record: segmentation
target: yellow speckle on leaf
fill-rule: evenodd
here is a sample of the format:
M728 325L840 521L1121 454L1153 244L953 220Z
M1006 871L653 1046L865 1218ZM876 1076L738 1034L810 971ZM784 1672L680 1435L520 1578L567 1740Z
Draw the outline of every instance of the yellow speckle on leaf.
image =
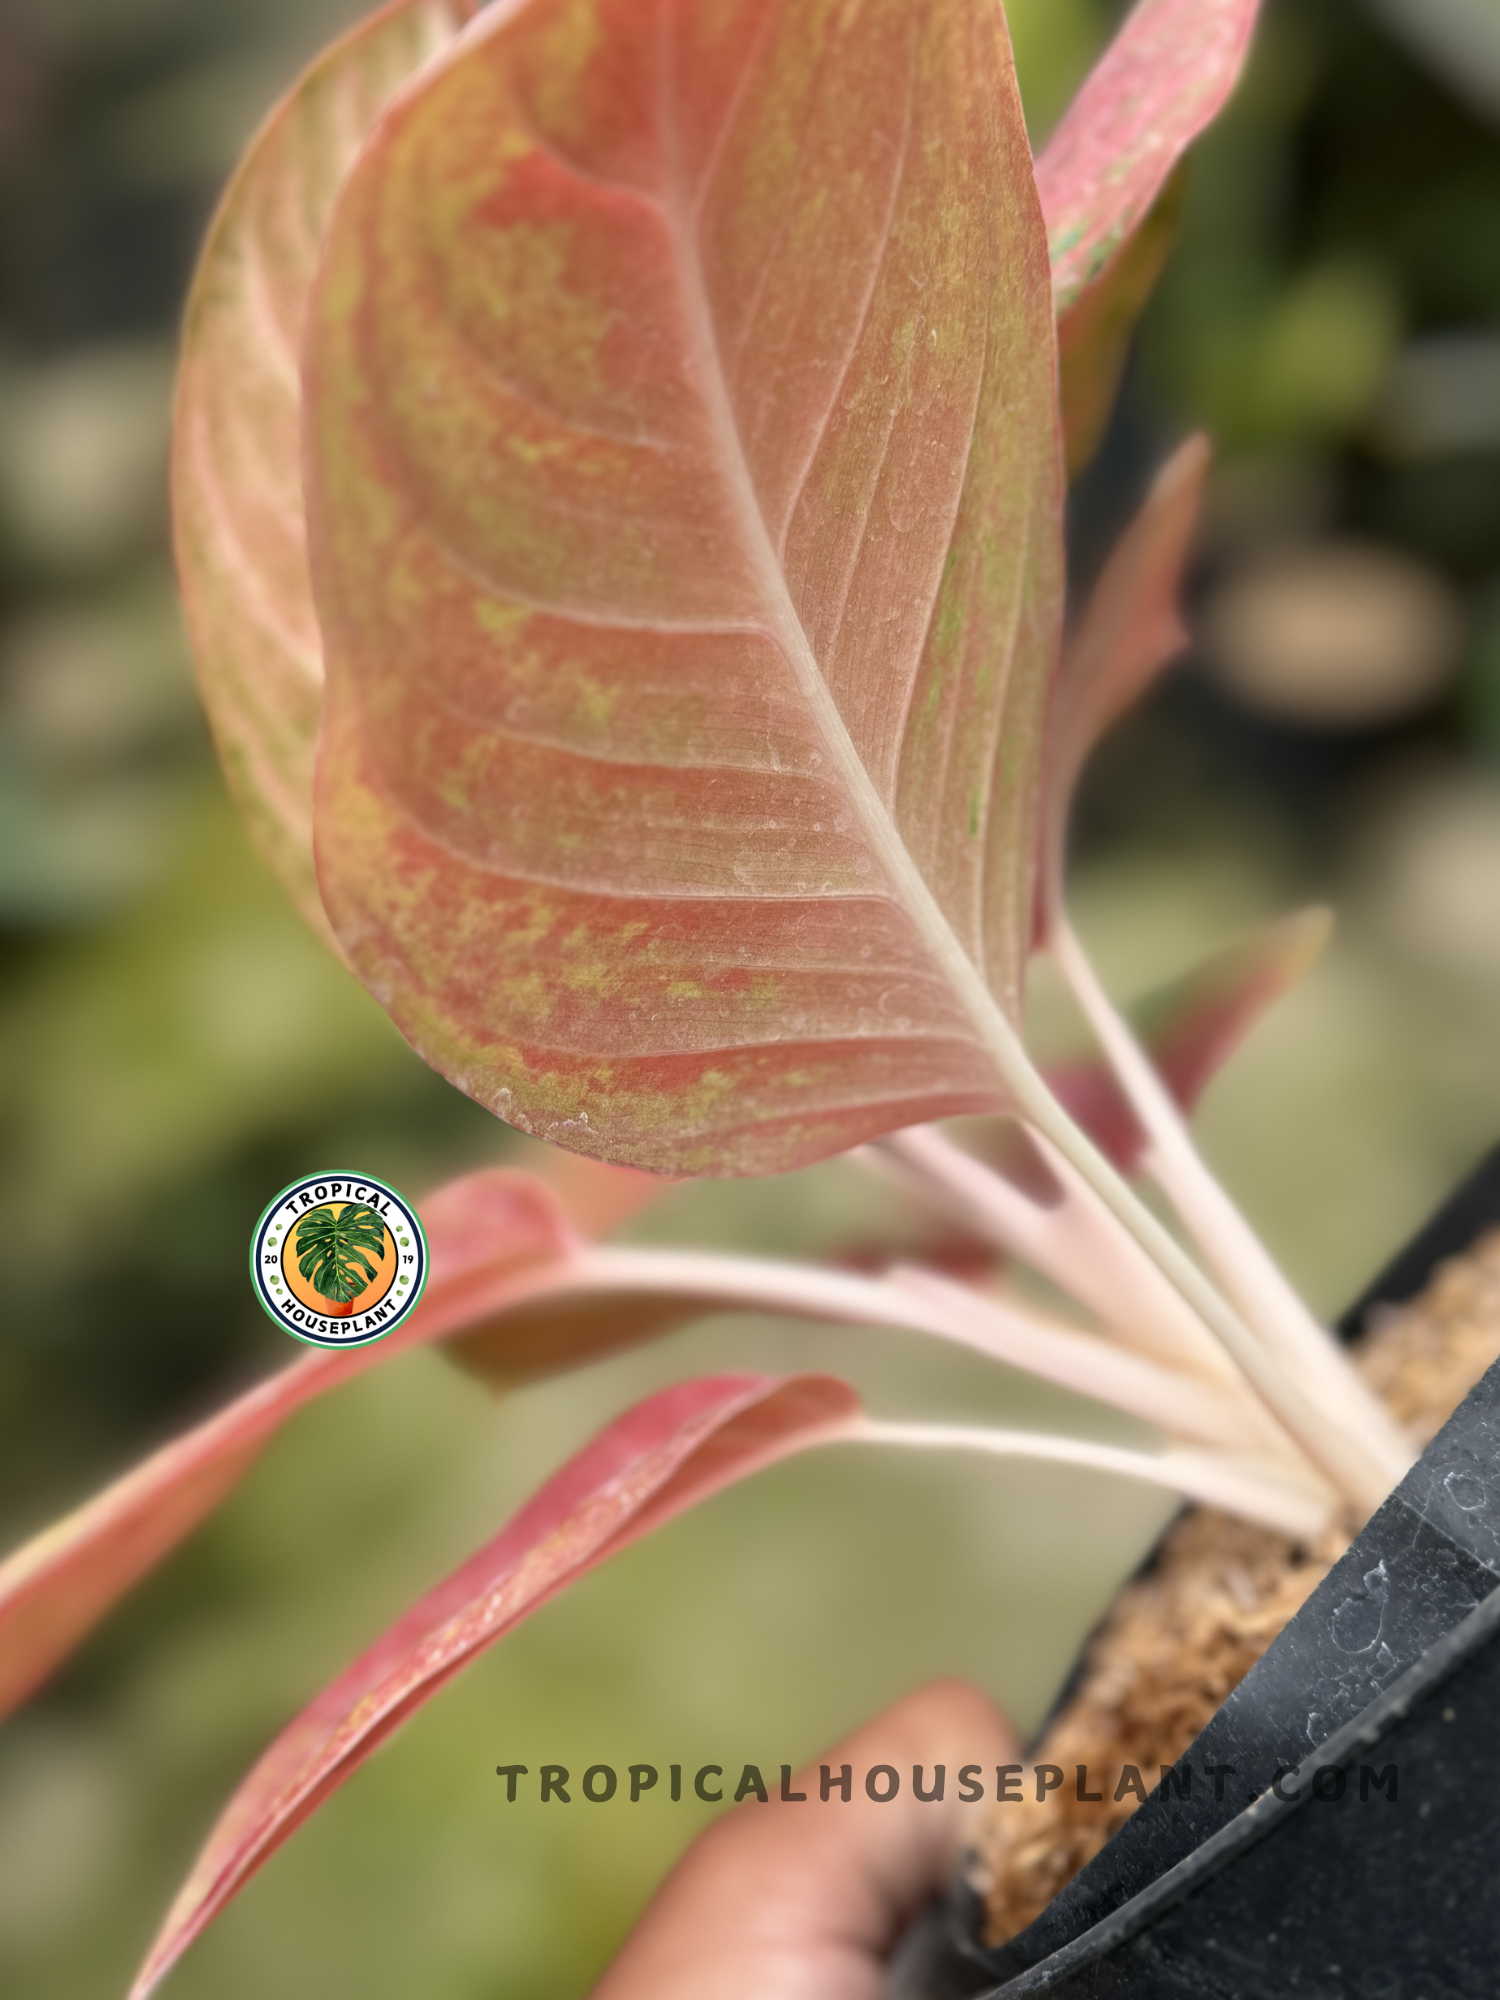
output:
M606 964L596 961L590 964L570 966L561 977L568 990L576 994L589 994L601 999L616 990L619 984L618 972Z
M597 0L571 0L554 14L553 23L541 38L541 56L533 73L532 100L538 121L544 130L564 136L581 132L585 113L575 86L602 41Z
M474 598L473 607L475 622L486 635L507 641L534 615L529 607L499 602L487 596Z
M568 456L572 449L572 442L568 439L533 440L510 435L506 441L506 449L520 462L531 467Z
M545 1020L553 1010L553 998L548 982L536 971L527 971L496 983L495 992L508 1014L535 1023Z

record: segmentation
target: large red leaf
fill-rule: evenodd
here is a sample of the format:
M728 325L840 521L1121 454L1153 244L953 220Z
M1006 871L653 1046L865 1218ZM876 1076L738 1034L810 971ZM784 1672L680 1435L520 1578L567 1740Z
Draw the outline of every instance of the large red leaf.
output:
M300 470L300 342L304 309L327 220L355 152L396 89L452 38L474 7L466 0L392 0L324 54L271 113L230 184L205 243L186 314L174 426L173 505L179 577L203 695L231 788L262 851L309 921L331 939L316 888L311 849L312 762L322 691L322 652L307 570Z
M1125 248L1156 202L1183 153L1223 107L1239 76L1257 16L1258 0L1139 0L1081 89L1037 161L1036 176L1047 224L1056 305L1061 319Z
M832 1377L809 1375L778 1379L743 1375L709 1378L675 1386L640 1403L604 1430L535 1494L492 1541L417 1604L286 1729L251 1772L215 1826L132 1988L130 2000L145 2000L189 1945L298 1825L326 1799L386 1737L473 1657L595 1566L712 1494L783 1457L849 1432L859 1412L855 1392Z
M305 346L307 494L316 596L329 662L315 837L322 897L353 964L427 1058L509 1121L574 1149L671 1172L769 1171L819 1157L918 1118L1004 1102L991 1050L1015 1012L1025 955L1042 713L1060 614L1060 496L1050 277L1026 138L997 0L875 0L840 10L767 0L531 0L481 17L387 116L346 182L329 235Z
M311 843L313 753L322 695L322 648L307 575L301 479L299 353L304 309L324 229L347 167L394 90L450 39L474 0L392 0L321 56L272 114L246 153L206 240L185 322L174 449L174 514L181 585L205 700L232 788L260 846L310 922L331 939L316 885ZM1165 253L1169 227L1162 200L1097 283L1075 298L1077 226L1092 202L1140 197L1134 181L1102 186L1075 171L1091 150L1076 143L1084 115L1113 117L1119 74L1149 19L1142 16L1112 49L1038 168L1057 255L1064 424L1072 467L1089 455L1112 397L1128 334ZM1186 64L1173 73L1184 96L1160 117L1166 144L1181 150L1204 117L1203 75Z

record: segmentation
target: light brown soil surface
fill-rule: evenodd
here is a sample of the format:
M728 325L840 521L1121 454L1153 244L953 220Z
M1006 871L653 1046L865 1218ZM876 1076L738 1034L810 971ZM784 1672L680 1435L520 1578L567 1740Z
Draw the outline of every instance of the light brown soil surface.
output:
M1140 1803L1130 1790L1118 1804L1113 1795L1125 1766L1135 1766L1148 1792L1175 1761L1344 1550L1348 1533L1332 1529L1313 1547L1202 1508L1191 1508L1171 1527L1150 1570L1125 1586L1090 1644L1079 1682L1036 1746L1036 1761L1060 1765L1067 1781L1038 1804L1033 1795L994 1810L975 1856L972 1878L985 1899L988 1944L999 1944L1024 1928ZM1500 1234L1497 1230L1465 1258L1443 1265L1423 1295L1407 1307L1377 1314L1355 1352L1360 1370L1418 1442L1425 1445L1500 1351ZM1073 1771L1085 1764L1091 1788L1105 1795L1099 1804L1079 1803Z

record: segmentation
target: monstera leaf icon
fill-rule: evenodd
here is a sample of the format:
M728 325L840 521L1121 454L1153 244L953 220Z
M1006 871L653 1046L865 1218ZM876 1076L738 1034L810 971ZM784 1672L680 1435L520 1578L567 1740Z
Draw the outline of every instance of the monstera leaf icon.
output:
M321 1296L347 1311L350 1304L375 1278L378 1272L369 1257L380 1260L385 1250L385 1226L378 1214L366 1204L350 1203L337 1210L328 1205L309 1210L296 1226L296 1248L301 1274Z

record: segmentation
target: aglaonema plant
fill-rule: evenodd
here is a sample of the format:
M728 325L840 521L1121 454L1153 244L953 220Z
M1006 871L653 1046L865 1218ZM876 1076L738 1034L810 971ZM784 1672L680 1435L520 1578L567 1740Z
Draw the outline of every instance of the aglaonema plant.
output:
M175 505L181 581L206 701L233 791L293 899L432 1065L511 1124L587 1159L552 1181L498 1167L446 1185L423 1202L433 1275L416 1315L379 1347L307 1354L16 1553L0 1572L1 1699L12 1704L229 1490L300 1404L419 1342L438 1342L500 1384L574 1366L710 1310L764 1310L950 1340L1153 1424L1158 1448L872 1415L834 1378L725 1376L680 1384L620 1416L296 1719L251 1772L210 1836L132 1991L143 1998L288 1833L463 1662L607 1556L733 1480L808 1447L860 1443L1031 1456L1133 1476L1295 1535L1368 1514L1412 1459L1410 1445L1290 1287L1194 1149L1186 1114L1216 1064L1319 947L1323 915L1294 917L1199 967L1128 1020L1110 1003L1069 923L1064 892L1068 803L1092 746L1182 645L1176 602L1207 463L1200 439L1177 451L1065 632L1062 515L1066 479L1098 441L1133 321L1165 256L1181 155L1233 88L1253 25L1254 0L1140 0L1040 157L1031 157L998 0L500 0L395 0L321 57L256 136L213 224L187 314L176 425ZM600 1240L672 1177L774 1173L842 1154L911 1188L975 1253L961 1274L938 1258L868 1271ZM1043 1074L1023 1040L1024 980L1034 952L1056 960L1093 1031L1089 1055ZM1024 1268L1072 1305L1046 1308L1014 1281Z

